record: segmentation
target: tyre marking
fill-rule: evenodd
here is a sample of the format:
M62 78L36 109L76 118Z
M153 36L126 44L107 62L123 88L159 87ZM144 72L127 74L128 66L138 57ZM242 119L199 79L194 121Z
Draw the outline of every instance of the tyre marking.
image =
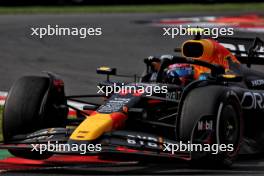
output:
M221 102L219 107L217 115L216 128L216 136L217 144L220 145L219 131L220 121L220 117L222 110L223 106L223 102Z

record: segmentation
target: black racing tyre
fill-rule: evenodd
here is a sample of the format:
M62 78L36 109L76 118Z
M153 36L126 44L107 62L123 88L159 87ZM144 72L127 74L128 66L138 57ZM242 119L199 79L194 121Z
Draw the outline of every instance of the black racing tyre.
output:
M204 136L205 133L201 134L197 129L197 125L200 120L208 118L213 119L214 123L212 133L212 144L233 144L233 151L219 152L218 154L214 154L208 153L202 157L197 159L193 163L197 164L202 163L207 166L231 166L233 161L236 157L238 153L242 136L242 111L238 100L235 96L231 94L229 90L221 86L205 86L207 87L202 87L192 90L186 97L183 104L180 118L178 136L183 142L192 141L195 143L195 141L203 141L198 137Z
M211 155L212 160L220 161L224 166L231 166L232 162L237 156L239 151L242 138L242 113L239 102L234 98L232 97L233 98L228 98L221 102L220 107L219 105L218 113L216 131L217 143L219 144L232 145L233 150L225 152L221 152L216 155L217 156Z
M51 121L49 115L55 112L51 105L49 105L53 102L48 102L48 99L44 97L47 96L47 92L49 88L50 83L50 79L48 77L34 76L25 76L16 81L9 91L4 107L3 118L3 132L4 142L6 143L10 142L15 135L27 134L38 130L44 128L59 127L65 126L65 121L64 117L52 118ZM49 153L40 154L37 152L33 152L29 150L9 150L10 153L18 157L33 159L45 159L51 156ZM40 115L40 109L43 108L43 102L47 103L44 107L44 112ZM58 113L54 116L59 115Z

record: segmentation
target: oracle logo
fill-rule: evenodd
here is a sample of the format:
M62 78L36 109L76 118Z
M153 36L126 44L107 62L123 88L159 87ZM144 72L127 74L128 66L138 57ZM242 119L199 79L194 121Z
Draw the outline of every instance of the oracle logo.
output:
M241 102L241 106L245 109L264 109L264 93L254 92L245 92L243 95Z

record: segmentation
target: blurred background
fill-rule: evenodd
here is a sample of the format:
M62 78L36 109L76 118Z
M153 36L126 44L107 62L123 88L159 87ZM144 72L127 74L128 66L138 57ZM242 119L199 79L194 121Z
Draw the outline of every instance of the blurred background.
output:
M104 4L108 5L121 4L156 4L175 3L217 3L230 2L228 3L234 2L238 3L247 2L261 2L264 0L1 0L0 3L2 5L85 5L83 4L95 5Z
M214 26L222 25L224 27L232 26L236 27L235 36L240 37L259 37L263 38L264 26L264 20L263 16L264 8L264 4L259 0L251 1L223 0L107 0L0 0L0 91L8 91L15 80L24 75L41 74L42 71L50 71L58 74L65 80L66 94L96 93L97 89L96 85L106 77L96 74L96 68L103 65L108 65L112 67L116 67L119 74L140 75L145 67L142 59L151 55L174 54L174 48L179 47L184 40L192 38L194 36L179 36L173 39L168 37L164 37L162 28L168 26L177 27L178 24L201 26L209 25ZM72 36L46 36L42 39L31 35L31 27L47 27L47 25L58 25L62 27L75 27L79 28L83 27L102 28L102 36L92 36L82 39Z

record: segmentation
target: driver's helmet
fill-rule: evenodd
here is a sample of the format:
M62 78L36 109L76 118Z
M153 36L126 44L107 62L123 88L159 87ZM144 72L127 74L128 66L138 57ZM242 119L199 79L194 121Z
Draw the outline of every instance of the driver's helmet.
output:
M194 67L189 64L171 64L173 65L169 65L169 66L165 73L166 75L166 82L168 83L180 85L186 85L192 81L194 80Z

